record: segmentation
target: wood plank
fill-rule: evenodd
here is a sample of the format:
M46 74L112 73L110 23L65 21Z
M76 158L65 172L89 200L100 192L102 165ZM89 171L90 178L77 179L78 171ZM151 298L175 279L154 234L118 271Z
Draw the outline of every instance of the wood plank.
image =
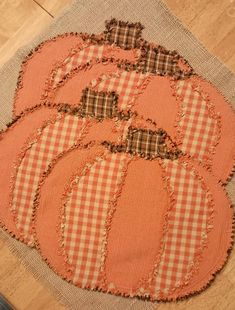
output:
M13 35L30 15L31 13L32 15L35 10L37 10L37 6L33 1L29 0L24 1L20 0L16 1L1 1L0 6L0 14L1 18L0 29L0 45L2 45ZM16 12L17 10L17 14L11 12Z
M34 1L30 0L16 0L14 1L5 1L1 3L0 12L1 16L0 29L0 66L2 66L7 60L11 58L18 49L29 42L47 26L49 25L52 19L50 15L37 5Z
M198 0L191 1L181 0L166 0L164 1L176 16L182 20L184 24L188 25L203 11L207 4L207 3L212 0L202 0L204 1Z
M228 67L232 67L234 71L235 57L235 29L233 28L216 44L213 48L213 52L221 59L225 62Z
M58 303L56 299L48 289L46 288L28 271L10 251L6 245L0 239L0 280L0 292L15 306L17 310L34 309L56 309L61 310L65 308Z
M164 1L170 9L182 22L206 47L211 53L215 55L232 70L235 71L235 62L233 61L235 46L235 1L219 0L202 1L172 0L164 0Z
M51 14L53 16L59 15L57 14L68 5L72 3L74 1L72 0L59 0L61 1L55 0L34 0L34 2L38 3L38 4Z

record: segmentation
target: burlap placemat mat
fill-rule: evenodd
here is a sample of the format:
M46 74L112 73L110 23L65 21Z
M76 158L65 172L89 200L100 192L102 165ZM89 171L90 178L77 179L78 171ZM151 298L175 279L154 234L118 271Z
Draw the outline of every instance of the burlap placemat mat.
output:
M139 1L137 0L124 0L120 1L112 0L102 1L83 0L76 1L64 11L62 15L55 20L48 29L35 38L31 43L17 51L16 55L8 62L6 63L0 71L0 127L2 127L11 120L13 98L19 71L21 63L26 55L36 46L44 40L65 32L79 32L98 33L104 29L104 22L111 17L123 20L138 21L145 25L143 35L147 40L155 42L164 46L169 49L176 49L182 56L188 60L197 73L201 75L210 81L235 105L235 76L215 56L211 55L189 31L182 26L178 19L169 12L165 4L158 0ZM4 232L0 230L0 238L4 240L9 246L12 251L19 257L22 262L35 276L46 284L63 304L72 309L153 309L157 307L154 304L136 299L123 298L97 292L92 292L80 289L64 281L54 274L42 260L35 250L30 249L19 242L11 238ZM234 188L234 179L227 187L231 198L235 196L232 192Z

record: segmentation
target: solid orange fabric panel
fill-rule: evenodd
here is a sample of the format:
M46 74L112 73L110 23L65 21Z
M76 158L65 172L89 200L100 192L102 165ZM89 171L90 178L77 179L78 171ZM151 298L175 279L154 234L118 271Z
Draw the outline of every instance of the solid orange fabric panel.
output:
M166 213L168 202L167 194L164 190L163 185L160 166L153 161L147 161L140 159L129 162L128 171L122 189L122 194L118 200L108 239L106 267L106 271L108 286L111 282L119 290L128 292L129 287L137 287L140 281L147 277L156 261L161 245L164 220L162 215Z

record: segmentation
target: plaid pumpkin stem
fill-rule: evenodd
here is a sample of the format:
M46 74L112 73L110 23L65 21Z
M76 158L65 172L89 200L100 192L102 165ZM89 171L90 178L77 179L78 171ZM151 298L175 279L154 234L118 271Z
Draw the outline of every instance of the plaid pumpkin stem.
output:
M145 27L139 23L131 23L114 19L109 20L111 21L106 21L106 29L104 32L104 39L106 43L110 44L114 44L124 49L128 49L139 48L141 52L140 58L136 64L131 63L126 60L117 65L126 71L135 70L138 72L146 73L148 72L153 74L174 76L177 79L184 78L188 77L193 74L193 69L187 64L189 69L182 70L178 64L180 58L186 63L176 51L171 51L166 49L162 46L155 46L142 38L142 31Z
M187 62L189 69L187 70L181 70L178 64L180 56L176 51L171 51L167 50L161 46L153 47L147 43L141 47L141 55L137 65L138 70L144 73L149 72L154 74L163 75L167 75L176 77L178 79L187 77L193 74L193 71Z
M127 120L137 114L129 110L123 111L118 110L118 97L117 93L113 92L107 92L97 91L87 88L85 88L82 93L81 101L81 105L73 107L69 104L63 103L58 106L58 111L60 112L67 113L72 115L76 115L83 118L86 117L90 117L95 118L99 120L102 120L106 118L113 118L115 117L121 120Z
M81 113L83 117L86 116L91 116L99 119L110 118L117 116L118 110L117 111L118 95L114 92L100 92L87 88L85 88L82 93L81 102Z
M117 145L107 141L101 142L112 152L124 152L138 155L144 158L149 159L158 158L156 157L171 159L177 159L181 153L175 146L168 135L162 128L155 131L148 129L142 129L129 126L126 141L124 144ZM114 92L110 92L96 91L89 88L85 88L82 93L81 102L81 106L73 107L67 104L63 104L58 108L59 112L63 112L71 114L76 114L81 117L93 117L101 121L106 118L116 118L120 120L127 120L136 115L136 112L128 111L118 111L118 95ZM168 147L173 145L174 145L173 149ZM166 139L168 139L168 145Z
M157 75L165 76L166 75L174 77L176 79L184 79L194 74L193 70L187 62L182 58L180 56L176 51L169 51L161 46L156 47L152 47L151 45L144 41L141 48L141 55L137 63L131 63L127 61L120 62L117 66L122 69L128 71L134 71L144 73L151 73ZM182 70L179 66L178 63L180 59L187 65L189 69Z
M141 51L141 56L138 65L139 70L144 73L149 72L155 74L155 73L172 75L177 72L177 68L178 56L176 53L164 50L158 49L160 48L143 47Z
M118 95L114 92L103 92L95 91L86 87L82 92L81 101L81 105L74 107L68 104L62 104L58 107L58 111L61 112L70 114L77 115L83 118L86 117L91 117L95 118L99 120L103 120L105 118L111 118L119 116L123 114L123 118L125 116L128 120L130 117L128 113L119 112L117 107L118 99Z
M115 19L111 19L110 21L106 21L106 29L104 32L105 38L108 44L114 44L122 48L127 50L140 47L141 37L142 31L145 27L140 23L132 23L121 21L119 21Z
M173 144L166 132L162 128L155 131L148 129L141 129L129 126L128 132L126 140L124 144L119 144L119 145L106 141L102 142L110 151L115 153L118 152L124 152L139 156L146 159L153 159L158 157L172 160L176 159L181 155L181 151L174 146L171 150L167 144L167 139L172 144Z

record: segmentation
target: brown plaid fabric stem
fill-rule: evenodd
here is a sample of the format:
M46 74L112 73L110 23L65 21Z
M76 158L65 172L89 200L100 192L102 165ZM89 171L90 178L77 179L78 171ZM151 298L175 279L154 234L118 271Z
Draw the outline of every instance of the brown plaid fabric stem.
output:
M192 73L191 69L189 72L185 72L179 68L178 63L180 56L174 51L168 51L164 49L158 48L144 47L142 50L142 54L138 63L137 67L140 71L144 73L149 72L154 74L174 76L177 78L183 78L192 74Z
M118 110L117 105L118 95L114 92L98 92L87 88L83 90L83 93L80 106L72 106L66 103L61 103L56 105L58 112L72 115L80 117L85 117L90 116L102 120L105 118L112 118L114 117L120 120L125 121L129 120L132 117L136 116L138 114L134 111L128 110L123 111ZM9 126L13 123L12 122Z
M162 76L166 75L174 77L176 79L183 79L189 77L194 74L193 69L189 67L190 69L186 71L182 70L178 65L178 62L180 58L180 55L173 51L168 51L163 48L156 48L148 47L148 48L141 46L141 55L137 63L132 63L125 61L120 62L117 66L122 69L128 71L135 71L143 73L147 73L148 72L157 75L162 75ZM189 65L184 59L183 61L188 65Z
M163 73L165 72L172 75L173 74L175 70L175 66L174 66L176 62L175 56L171 55L161 52L156 49L148 49L144 54L141 59L140 68L143 72L147 72L156 73L156 72Z
M118 67L128 71L136 70L138 72L147 73L147 72L159 75L167 75L175 77L177 79L186 78L193 74L192 68L187 71L182 69L178 66L178 62L181 56L175 51L171 51L166 49L162 46L154 46L150 44L142 38L142 31L144 27L139 23L132 23L121 21L114 19L109 20L111 21L106 21L106 30L104 31L104 35L105 41L109 44L114 44L124 49L128 49L137 48L141 49L141 55L139 61L135 64L124 61L118 64Z
M106 22L106 31L104 31L105 37L108 43L117 45L118 46L124 49L127 49L138 48L140 45L142 31L144 27L139 23L132 23L121 21L119 21L115 19L111 19L111 20Z
M103 144L108 147L111 152L126 152L134 155L138 155L146 159L153 159L158 157L172 160L176 159L180 156L181 152L177 148L170 150L166 143L167 134L164 130L160 129L156 131L154 131L147 129L142 129L131 127L129 128L127 136L126 143L121 145L117 145L110 143L106 141Z
M97 118L97 119L112 118L118 115L117 102L118 104L118 95L114 92L100 92L87 88L86 87L83 91L81 99L81 116L84 117L89 116Z

